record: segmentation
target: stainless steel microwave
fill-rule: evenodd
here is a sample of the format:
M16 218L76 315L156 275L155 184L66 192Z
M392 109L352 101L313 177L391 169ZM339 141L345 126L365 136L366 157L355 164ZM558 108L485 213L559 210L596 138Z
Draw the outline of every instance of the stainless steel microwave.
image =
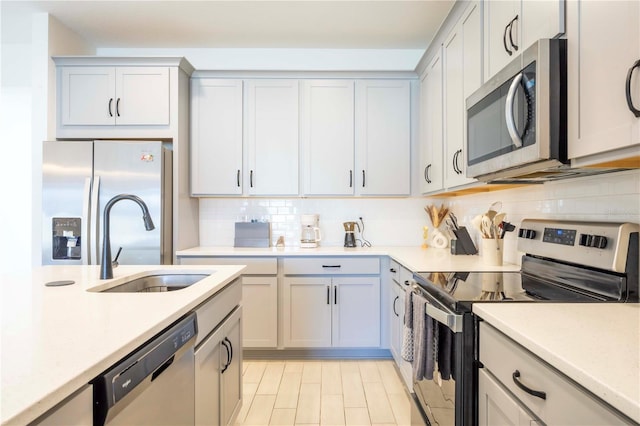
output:
M485 181L534 180L556 175L561 169L567 167L567 91L566 40L556 39L541 39L522 53L466 100L467 118L467 176Z

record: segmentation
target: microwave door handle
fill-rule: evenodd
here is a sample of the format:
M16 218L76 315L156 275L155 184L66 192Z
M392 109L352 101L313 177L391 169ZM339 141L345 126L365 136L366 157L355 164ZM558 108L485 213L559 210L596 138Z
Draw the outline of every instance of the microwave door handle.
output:
M507 95L505 109L505 117L507 129L514 145L518 148L522 148L522 140L517 130L514 117L515 97L516 91L522 80L524 74L519 73L513 80L509 88Z

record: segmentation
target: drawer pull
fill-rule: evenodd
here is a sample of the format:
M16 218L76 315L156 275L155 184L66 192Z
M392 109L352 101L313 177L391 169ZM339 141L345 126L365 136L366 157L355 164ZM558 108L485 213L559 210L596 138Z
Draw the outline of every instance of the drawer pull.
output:
M322 265L322 268L339 268L342 266L340 265Z
M535 396L544 400L546 400L546 393L542 391L537 391L529 388L520 382L519 377L520 379L520 372L517 370L515 370L512 375L512 378L515 384L521 389L531 395Z
M396 273L398 271L396 269L392 268L390 268L390 272L392 273Z

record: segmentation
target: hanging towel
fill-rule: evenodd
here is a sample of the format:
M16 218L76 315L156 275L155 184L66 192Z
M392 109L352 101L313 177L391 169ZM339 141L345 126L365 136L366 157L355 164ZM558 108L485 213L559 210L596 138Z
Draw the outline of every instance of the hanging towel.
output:
M438 366L442 380L448 380L455 376L454 371L455 364L453 358L455 352L454 345L455 340L454 337L454 333L446 326L444 324L438 323L438 341L437 354Z
M414 346L413 314L413 291L408 291L405 297L405 301L403 325L403 331L401 353L401 357L408 362L413 362Z
M422 296L418 294L413 294L413 313L414 347L414 354L412 366L414 380L418 381L423 379L432 380L433 376L435 360L434 355L434 320L426 315L426 299Z

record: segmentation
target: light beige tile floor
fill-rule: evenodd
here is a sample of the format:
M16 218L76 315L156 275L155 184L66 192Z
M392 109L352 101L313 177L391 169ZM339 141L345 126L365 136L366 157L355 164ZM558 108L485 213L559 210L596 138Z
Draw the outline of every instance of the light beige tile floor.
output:
M410 401L406 390L391 360L314 360L310 361L245 361L243 368L243 405L238 415L236 425L262 425L410 425Z

